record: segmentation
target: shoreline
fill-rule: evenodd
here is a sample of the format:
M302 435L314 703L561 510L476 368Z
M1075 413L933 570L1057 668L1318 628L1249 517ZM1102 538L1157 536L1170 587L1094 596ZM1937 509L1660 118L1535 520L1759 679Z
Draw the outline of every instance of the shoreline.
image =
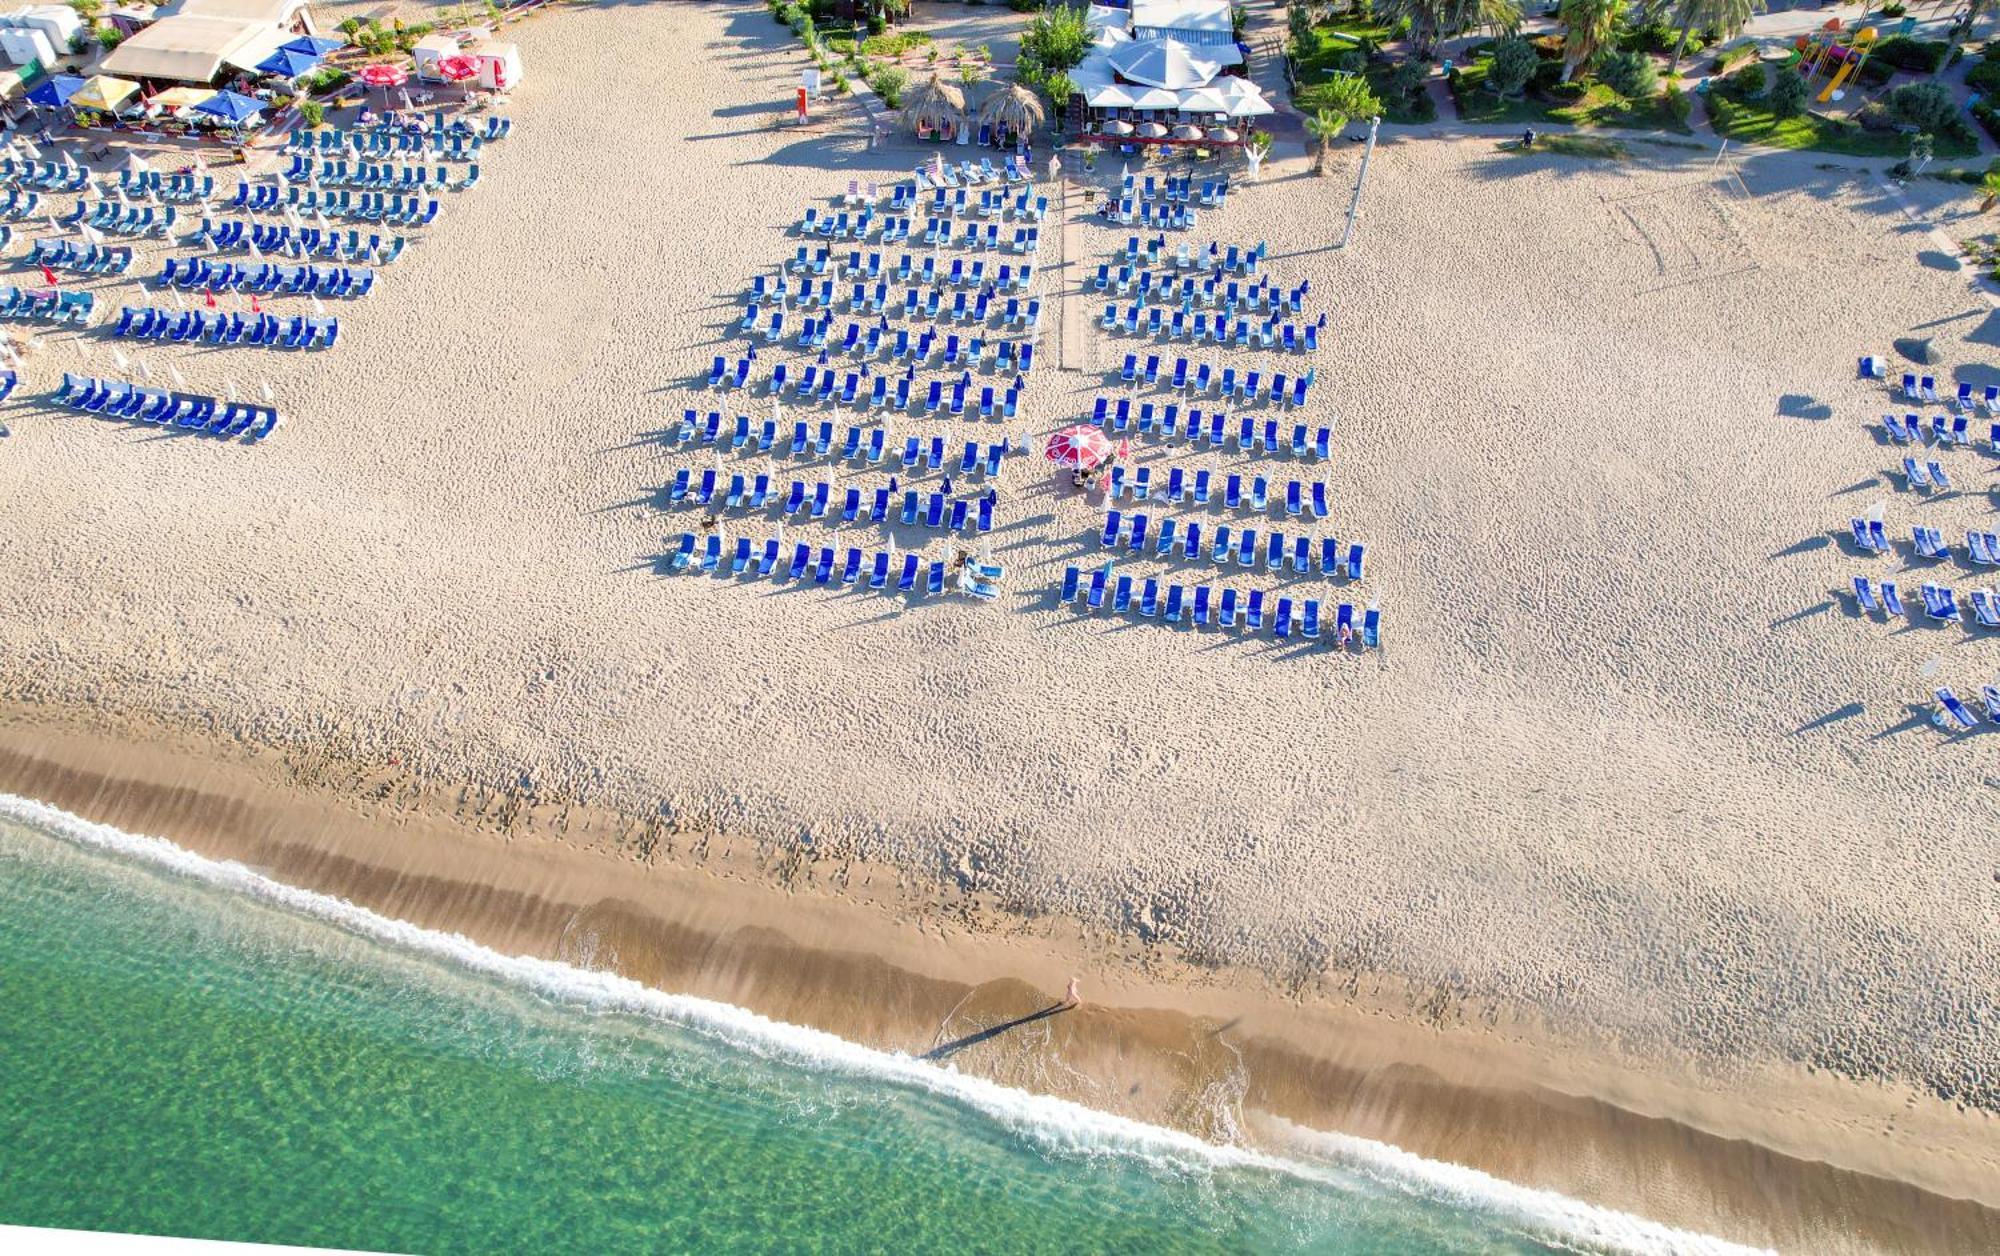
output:
M350 786L299 785L301 772L235 746L121 741L42 710L0 710L0 790L252 867L281 881L508 951L611 969L655 988L711 998L876 1047L948 1059L954 1068L1208 1138L1282 1150L1292 1127L1353 1135L1683 1228L1787 1249L1979 1251L2000 1243L2000 1191L1990 1117L1885 1087L1771 1068L1724 1078L1666 1064L1640 1066L1538 1029L1506 1009L1428 1026L1398 1008L1400 989L1373 974L1350 974L1345 998L1285 990L1257 974L1191 968L1159 949L1093 935L1056 919L1018 917L949 885L850 861L824 870L802 856L608 813L487 798L467 824L428 785L354 767ZM1083 974L1085 1007L991 1032L1054 1005L1070 972Z

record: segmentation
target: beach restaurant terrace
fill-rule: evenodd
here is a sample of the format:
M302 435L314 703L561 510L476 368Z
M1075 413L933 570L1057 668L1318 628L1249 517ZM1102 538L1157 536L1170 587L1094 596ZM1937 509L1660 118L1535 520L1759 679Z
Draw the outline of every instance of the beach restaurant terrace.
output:
M1125 145L1237 145L1245 142L1253 119L1276 112L1247 78L1225 72L1228 64L1221 56L1236 49L1187 44L1178 37L1136 38L1112 25L1100 26L1092 52L1069 73L1081 105L1079 122L1081 138Z

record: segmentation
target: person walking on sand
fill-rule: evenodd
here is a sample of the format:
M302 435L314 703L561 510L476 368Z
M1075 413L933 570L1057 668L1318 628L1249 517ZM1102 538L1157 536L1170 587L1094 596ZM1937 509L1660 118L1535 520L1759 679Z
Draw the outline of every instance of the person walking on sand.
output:
M1073 975L1069 979L1065 995L1061 1006L1065 1009L1073 1009L1081 1006L1081 998L1079 988L1079 978Z

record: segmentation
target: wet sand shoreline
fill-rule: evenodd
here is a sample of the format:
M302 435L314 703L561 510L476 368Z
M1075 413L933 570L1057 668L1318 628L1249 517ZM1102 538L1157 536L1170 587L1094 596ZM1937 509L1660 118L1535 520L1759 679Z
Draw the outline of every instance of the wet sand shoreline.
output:
M1723 1238L1796 1250L1984 1251L2000 1243L2000 1195L1991 1118L1879 1087L1781 1069L1721 1078L1664 1063L1642 1066L1546 1032L1502 1008L1424 1024L1391 979L1351 973L1345 994L1287 989L1257 974L1195 969L1164 951L1006 912L952 886L861 864L812 869L788 853L599 813L500 803L471 825L392 771L356 771L364 788L301 787L296 766L228 747L111 738L41 709L0 712L0 789L253 867L279 879L508 950L612 969L660 988L715 998L882 1048L938 1057L956 1068L1221 1140L1239 1136L1281 1151L1292 1126L1347 1133ZM1046 1015L1071 971L1083 974L1085 1007Z

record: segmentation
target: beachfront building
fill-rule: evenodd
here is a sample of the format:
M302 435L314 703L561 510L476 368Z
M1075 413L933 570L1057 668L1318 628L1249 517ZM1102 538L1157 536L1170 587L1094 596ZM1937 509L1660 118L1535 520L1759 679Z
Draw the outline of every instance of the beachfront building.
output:
M137 30L106 55L101 65L102 72L140 81L150 90L180 84L218 86L228 79L258 73L258 66L290 41L318 32L306 0L174 0L159 10L159 19Z
M1242 74L1245 57L1233 36L1228 0L1136 0L1130 9L1093 5L1087 16L1094 36L1091 51L1069 74L1077 91L1070 101L1071 128L1083 139L1127 145L1236 145L1244 142L1255 119L1275 112L1258 87Z

